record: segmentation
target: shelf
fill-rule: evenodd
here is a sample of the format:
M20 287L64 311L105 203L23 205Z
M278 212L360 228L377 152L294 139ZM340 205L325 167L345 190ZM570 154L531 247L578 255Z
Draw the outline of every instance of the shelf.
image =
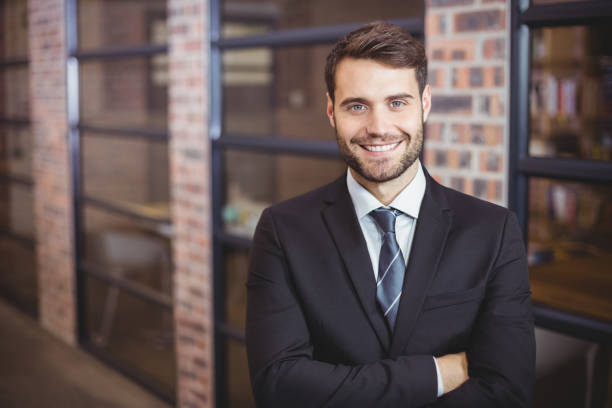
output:
M518 20L520 24L524 24L531 27L554 26L578 24L583 24L587 22L601 21L604 22L612 16L612 2L605 0L564 3L535 6L531 6L519 15Z
M557 158L527 157L518 160L518 170L529 176L534 176L555 178L588 182L612 182L612 162Z

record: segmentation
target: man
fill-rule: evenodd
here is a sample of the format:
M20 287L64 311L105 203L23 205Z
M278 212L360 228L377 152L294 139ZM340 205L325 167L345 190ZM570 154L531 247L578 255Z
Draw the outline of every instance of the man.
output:
M470 407L521 407L530 405L534 366L534 339L530 294L524 248L517 220L508 210L438 185L418 162L423 143L423 127L431 108L431 93L426 81L426 59L423 47L401 28L381 22L362 27L339 41L329 55L326 67L327 113L341 153L350 169L334 183L264 210L254 236L247 287L248 295L246 338L250 372L255 398L260 407Z

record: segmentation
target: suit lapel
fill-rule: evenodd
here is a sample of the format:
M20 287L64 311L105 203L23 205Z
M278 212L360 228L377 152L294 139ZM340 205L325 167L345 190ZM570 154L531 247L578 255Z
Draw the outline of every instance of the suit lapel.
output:
M331 193L328 197L328 206L323 209L323 217L346 267L356 293L371 324L378 337L383 348L388 351L390 341L390 335L383 317L377 308L376 301L376 284L366 243L355 213L354 207L347 189L345 178L341 178L332 185Z
M390 356L394 358L400 355L407 343L421 310L428 289L437 271L439 261L444 248L447 236L451 225L452 213L446 210L446 202L444 194L439 185L425 172L427 183L426 191L421 205L404 280L397 318L391 344Z

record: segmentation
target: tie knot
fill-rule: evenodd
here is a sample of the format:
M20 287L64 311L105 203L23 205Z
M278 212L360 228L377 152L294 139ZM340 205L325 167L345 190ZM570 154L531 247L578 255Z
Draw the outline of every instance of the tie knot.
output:
M371 212L370 214L374 219L381 229L386 233L395 233L395 221L396 217L399 213L399 211L391 208L379 207Z

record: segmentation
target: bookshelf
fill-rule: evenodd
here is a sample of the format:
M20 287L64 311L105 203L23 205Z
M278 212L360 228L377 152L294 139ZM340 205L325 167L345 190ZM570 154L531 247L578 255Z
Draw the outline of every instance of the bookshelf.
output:
M612 250L612 46L608 43L612 35L612 1L514 0L512 4L511 132L509 170L510 206L517 214L525 232L536 321L536 325L607 345L612 339L612 269L610 265Z

